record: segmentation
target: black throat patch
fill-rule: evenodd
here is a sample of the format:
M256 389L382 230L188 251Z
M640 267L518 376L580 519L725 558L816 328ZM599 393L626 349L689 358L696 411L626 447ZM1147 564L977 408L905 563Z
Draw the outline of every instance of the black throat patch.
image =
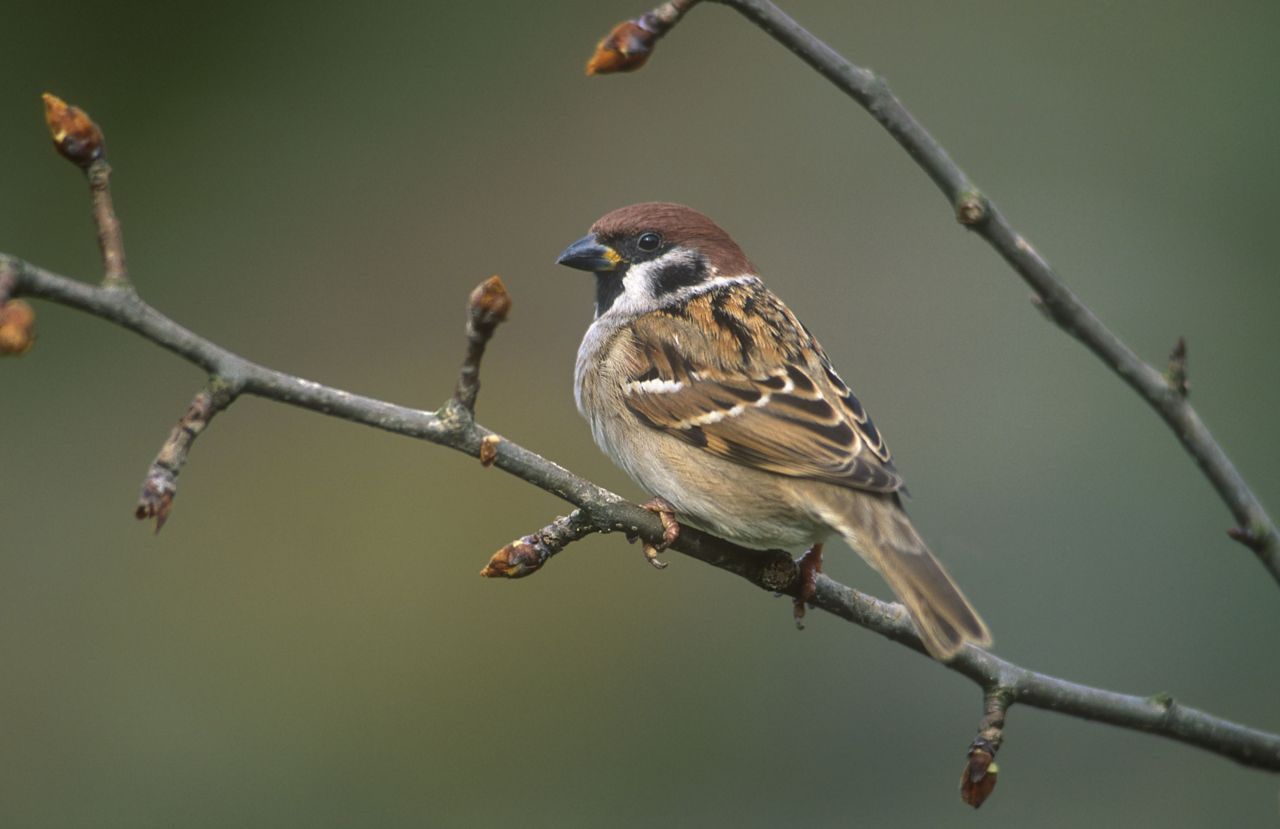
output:
M626 270L609 272L596 273L596 318L600 317L609 310L624 290L623 279Z

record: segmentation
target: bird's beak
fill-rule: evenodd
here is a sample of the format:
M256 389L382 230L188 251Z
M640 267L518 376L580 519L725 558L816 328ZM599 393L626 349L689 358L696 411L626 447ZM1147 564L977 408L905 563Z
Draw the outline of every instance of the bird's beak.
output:
M611 247L600 243L594 235L588 235L574 243L564 250L556 260L558 264L581 270L601 273L615 271L623 261L619 253Z

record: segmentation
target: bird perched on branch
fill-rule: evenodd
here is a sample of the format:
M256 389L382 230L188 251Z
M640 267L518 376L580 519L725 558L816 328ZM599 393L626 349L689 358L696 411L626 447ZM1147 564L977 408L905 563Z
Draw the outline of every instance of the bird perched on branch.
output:
M903 509L899 493L904 485L883 439L863 407L837 373L817 341L778 297L765 288L753 265L726 231L695 210L674 203L641 203L607 213L559 256L558 263L596 274L596 309L577 356L574 395L599 447L657 499L648 506L663 514L671 538L682 522L752 549L809 547L800 561L801 589L794 608L798 624L815 589L823 542L834 533L845 539L884 578L905 605L930 655L948 661L968 642L983 646L992 642L988 629L922 540Z

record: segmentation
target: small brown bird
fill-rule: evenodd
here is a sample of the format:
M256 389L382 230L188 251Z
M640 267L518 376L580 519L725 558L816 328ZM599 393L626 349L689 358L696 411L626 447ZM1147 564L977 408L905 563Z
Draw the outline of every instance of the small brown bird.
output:
M680 521L752 549L809 547L801 560L802 596L796 603L797 622L813 592L824 540L837 533L882 574L907 609L929 653L945 662L968 642L985 647L992 641L986 626L926 546L905 513L898 493L904 485L884 441L863 407L835 371L820 345L781 300L765 288L752 263L724 230L693 209L673 203L641 203L610 212L558 257L559 264L596 273L596 311L576 357L575 398L599 446Z

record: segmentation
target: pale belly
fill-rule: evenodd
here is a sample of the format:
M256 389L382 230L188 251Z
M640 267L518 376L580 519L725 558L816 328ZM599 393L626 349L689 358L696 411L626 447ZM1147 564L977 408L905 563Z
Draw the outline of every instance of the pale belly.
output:
M616 421L592 418L592 432L598 445L645 490L672 503L681 522L744 546L756 549L801 550L824 540L831 532L829 527L809 515L808 505L797 503L795 491L782 476L759 471L716 457L674 437L652 430L624 428Z

